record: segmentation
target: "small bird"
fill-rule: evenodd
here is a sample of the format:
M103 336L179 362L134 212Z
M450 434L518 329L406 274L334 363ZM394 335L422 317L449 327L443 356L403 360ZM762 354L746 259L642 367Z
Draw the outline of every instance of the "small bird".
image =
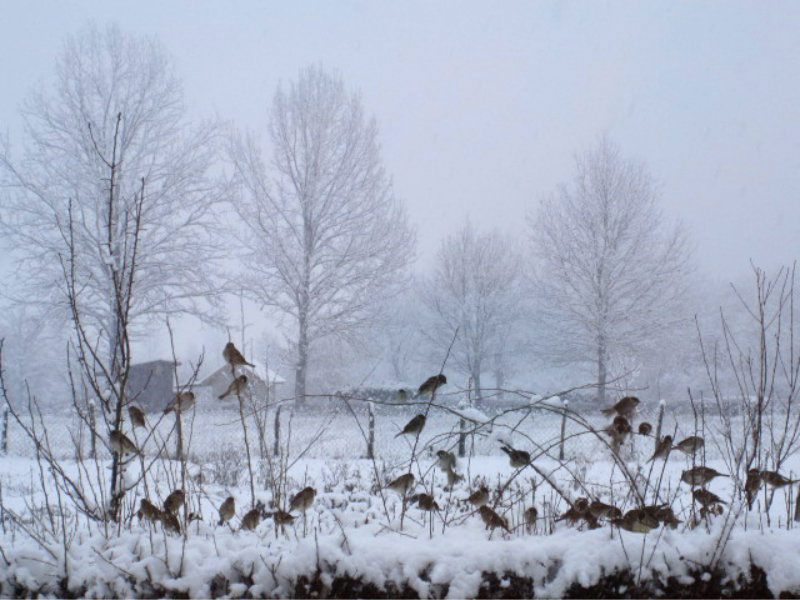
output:
M403 496L409 492L413 487L416 479L412 473L407 473L398 477L386 486L389 489Z
M124 434L118 430L112 430L109 435L109 443L112 451L116 454L122 455L127 454L140 454L134 443Z
M535 506L531 506L525 510L523 514L523 518L525 523L527 532L530 533L535 526L538 516L538 511Z
M145 415L143 411L138 407L134 405L128 405L128 412L131 423L133 427L146 427Z
M287 525L291 525L295 520L295 516L291 515L289 512L281 510L276 510L272 515L274 522L282 528L283 528Z
M630 423L626 417L618 415L616 416L611 424L602 431L611 437L611 443L612 451L618 455L620 447L625 441L632 430Z
M501 450L508 455L510 464L511 467L520 468L527 466L531 460L530 454L526 451L514 449L514 448L505 444L501 446Z
M612 406L602 410L602 414L609 416L616 414L623 417L630 418L640 402L638 398L631 396L626 396L621 399Z
M175 533L180 533L181 529L179 520L175 515L168 512L162 511L160 514L161 521L163 526L165 530L174 532Z
M510 532L506 519L502 517L491 508L485 505L479 507L479 511L481 518L485 524L487 529L493 529L500 527L508 532Z
M691 469L682 471L681 480L693 486L698 485L703 485L718 476L727 477L729 475L718 472L713 468L702 466L698 466Z
M700 508L699 515L702 519L708 516L719 516L723 514L724 510L721 505L717 504L709 506L704 506Z
M463 480L464 478L463 476L457 473L454 470L450 469L446 471L447 481L447 485L444 489L452 489L455 484Z
M171 514L177 513L185 501L185 494L183 490L177 489L170 493L164 501L164 510Z
M455 469L456 465L456 458L454 454L450 452L443 450L439 450L436 452L438 459L438 464L439 468L443 471L449 471Z
M425 380L419 387L417 392L414 397L418 397L422 395L433 395L438 388L447 383L446 375L439 373L441 374L434 375Z
M220 519L218 525L222 525L231 520L235 514L235 500L233 496L228 496L219 507L219 513Z
M762 470L760 473L760 477L763 482L769 486L776 488L782 487L796 483L800 480L792 480L787 478L775 471L770 471Z
M140 502L140 506L137 512L137 516L140 522L144 518L151 522L156 522L161 518L159 509L146 498L142 498Z
M395 400L399 402L406 402L408 399L408 393L406 389L402 388L399 388L395 394Z
M640 435L647 436L651 433L652 429L652 425L648 422L641 422L638 427L637 433Z
M401 435L417 435L421 432L425 425L426 419L425 414L418 414L409 421L402 430L393 437L397 438Z
M667 458L672 448L672 436L666 434L658 444L652 456L647 462L652 462L660 458Z
M413 503L416 502L418 506L421 510L430 511L439 511L440 509L439 505L437 504L432 496L426 493L416 494L409 499L409 503Z
M162 413L166 414L176 410L181 413L188 411L195 404L195 396L194 392L186 390L176 394L164 409Z
M253 530L259 525L261 518L261 512L258 508L254 508L247 512L244 516L241 521L240 528L243 530Z
M647 533L658 526L658 520L639 509L632 509L619 518L611 519L611 524L627 531L639 533Z
M316 490L310 486L303 489L292 497L290 501L290 510L298 510L301 512L305 513L312 504L316 495Z
M228 387L225 392L218 397L219 399L223 399L233 394L239 395L243 391L245 390L248 383L248 379L246 375L242 374L237 377L232 381Z
M555 520L556 522L564 520L568 521L569 524L573 524L590 516L589 509L590 503L586 498L580 497L574 501L568 510L561 515Z
M763 482L761 478L760 470L756 468L752 468L748 470L745 486L746 497L748 505L748 510L752 509L752 505L761 487Z
M621 510L615 506L604 503L598 500L595 500L590 503L588 508L591 515L597 519L606 518L604 519L618 518L622 516Z
M467 498L467 502L476 507L480 507L488 503L490 496L488 486L482 485L479 489L475 491Z
M647 513L659 522L668 526L674 530L682 521L678 520L672 508L668 506L645 507L645 510L650 509L652 510Z
M232 342L228 342L225 347L222 354L226 362L234 368L237 366L246 365L251 367L255 367L255 365L246 361L244 357Z
M690 436L679 442L676 446L676 448L685 454L690 456L693 455L704 446L704 438L697 436Z
M694 500L696 501L704 507L712 506L716 504L726 504L719 496L704 488L700 488L698 489L694 489L692 493Z

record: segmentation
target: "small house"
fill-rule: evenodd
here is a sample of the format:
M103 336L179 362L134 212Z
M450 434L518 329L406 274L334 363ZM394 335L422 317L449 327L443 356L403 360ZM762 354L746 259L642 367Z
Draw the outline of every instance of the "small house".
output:
M174 394L175 361L170 360L157 360L148 362L130 365L126 389L127 397L146 412L158 412L164 409Z

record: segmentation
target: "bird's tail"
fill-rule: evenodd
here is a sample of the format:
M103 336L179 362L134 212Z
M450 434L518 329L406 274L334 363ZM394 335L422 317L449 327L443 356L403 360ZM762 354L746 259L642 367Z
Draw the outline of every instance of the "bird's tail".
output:
M615 414L617 410L613 407L609 407L609 408L604 409L601 411L604 416L611 416Z
M400 435L404 435L402 434L405 432L401 431L395 435L394 438L396 438L400 436Z
M222 526L224 524L225 520L222 518L221 517L218 523L218 526Z
M244 364L249 366L253 368L255 368L255 365L251 363L245 361Z
M501 450L505 453L510 456L512 451L512 450L509 446L505 445L501 445Z

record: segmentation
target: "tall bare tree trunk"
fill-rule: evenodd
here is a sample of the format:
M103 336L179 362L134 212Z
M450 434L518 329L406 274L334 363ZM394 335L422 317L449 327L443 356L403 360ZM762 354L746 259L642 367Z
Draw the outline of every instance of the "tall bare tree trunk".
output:
M299 320L299 330L297 346L297 359L295 375L295 395L297 402L304 403L306 399L306 382L309 344L308 337L308 324L305 310L301 310Z
M597 354L598 383L597 392L597 401L599 405L604 405L606 401L607 363L606 365L607 355L607 351L605 338L602 334L598 337Z

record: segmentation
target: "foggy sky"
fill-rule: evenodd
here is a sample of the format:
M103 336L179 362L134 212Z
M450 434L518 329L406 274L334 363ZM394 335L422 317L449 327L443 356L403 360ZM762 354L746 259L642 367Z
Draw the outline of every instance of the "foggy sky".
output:
M594 2L571 3L365 2L266 3L259 1L219 2L4 2L0 5L0 131L8 132L19 149L18 106L34 84L52 81L55 59L64 38L92 20L100 27L113 20L126 30L157 35L173 58L195 118L214 113L242 127L264 131L272 95L279 81L295 78L300 67L318 61L342 74L348 87L360 89L366 109L378 118L385 163L417 229L421 264L428 264L442 237L470 218L477 225L523 234L526 213L571 172L573 155L607 132L627 155L645 160L661 184L665 211L688 224L696 243L700 269L722 279L736 277L752 258L764 265L790 261L797 255L800 218L800 3Z

